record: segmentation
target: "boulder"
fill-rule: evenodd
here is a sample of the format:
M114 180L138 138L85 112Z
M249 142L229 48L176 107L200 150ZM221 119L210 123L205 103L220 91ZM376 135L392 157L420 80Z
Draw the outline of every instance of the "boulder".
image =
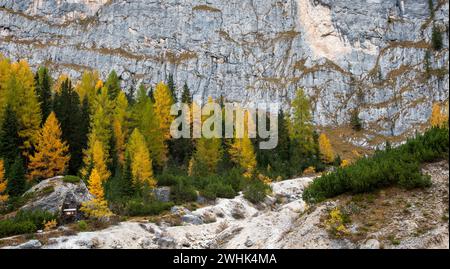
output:
M38 240L31 240L29 241L19 245L10 247L6 247L6 248L13 249L40 249L42 247L42 243Z
M86 186L82 180L77 183L64 182L62 176L47 179L42 181L27 191L24 195L28 200L24 206L20 209L29 210L42 210L51 212L56 214L61 215L63 208L67 207L74 208L78 208L82 203L93 199L93 197L89 192Z
M170 200L170 194L171 192L170 187L159 187L154 189L154 194L156 199L161 202L169 202Z
M370 239L368 240L359 248L364 249L380 249L380 242L378 240L374 239Z
M203 222L202 218L196 215L188 214L181 216L181 221L184 223L196 225L200 225L204 223Z

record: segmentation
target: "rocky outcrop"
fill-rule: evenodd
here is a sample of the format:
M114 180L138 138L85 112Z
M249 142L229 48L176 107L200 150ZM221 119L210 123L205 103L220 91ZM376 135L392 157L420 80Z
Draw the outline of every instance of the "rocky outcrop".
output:
M180 87L186 82L194 93L204 97L222 95L233 101L278 101L287 104L297 88L303 87L313 102L315 124L322 126L334 126L348 123L352 111L356 108L367 129L377 135L398 136L418 129L429 119L432 102L448 100L448 0L433 0L433 19L427 1L411 0L332 1L328 0L236 0L228 1L212 0L207 2L194 0L137 1L96 0L48 1L34 0L16 1L0 0L0 52L14 59L23 58L29 59L32 65L47 64L56 70L53 74L67 73L76 79L84 70L95 68L105 77L111 69L115 69L124 81L124 88L140 83L153 84L173 73L176 84ZM433 24L442 32L445 47L439 51L431 49L431 36ZM374 138L366 137L369 142Z
M34 186L23 195L29 198L26 204L20 209L29 210L38 210L48 211L60 215L64 205L77 208L84 202L91 200L93 197L89 192L84 182L75 183L65 182L64 181L62 176L58 176L50 179L44 180Z

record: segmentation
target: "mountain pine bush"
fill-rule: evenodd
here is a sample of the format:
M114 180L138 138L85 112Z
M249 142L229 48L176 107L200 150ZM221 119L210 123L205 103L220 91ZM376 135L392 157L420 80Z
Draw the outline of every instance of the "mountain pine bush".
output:
M431 184L430 177L421 173L420 163L435 161L444 158L448 159L449 151L449 133L448 128L433 127L427 131L422 135L418 135L397 148L383 151L377 151L373 156L364 158L359 160L350 166L338 168L335 172L324 175L313 182L303 193L303 198L309 202L317 202L345 193L359 193L370 192L380 188L395 185L410 189L426 187Z

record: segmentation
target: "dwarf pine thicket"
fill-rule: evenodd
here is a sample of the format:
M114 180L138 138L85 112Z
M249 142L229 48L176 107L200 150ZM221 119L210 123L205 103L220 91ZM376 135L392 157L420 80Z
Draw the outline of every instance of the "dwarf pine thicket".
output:
M245 198L256 203L264 199L269 189L267 183L273 180L281 180L301 175L305 170L309 172L321 172L328 166L344 167L315 181L305 193L307 201L317 201L346 192L361 192L392 184L408 187L427 186L428 179L420 174L419 163L448 155L448 127L433 128L422 136L418 136L399 148L376 152L373 157L363 158L352 165L335 153L329 140L324 133L318 134L312 122L310 101L300 89L291 104L292 110L290 115L279 112L279 144L274 150L261 150L256 146L260 139L236 139L171 139L169 132L173 118L170 114L170 108L179 97L182 102L194 106L187 82L178 90L171 75L166 82L159 82L153 89L143 85L123 91L120 86L120 79L113 70L104 82L96 71L86 71L77 83L65 74L53 81L47 67L41 67L33 74L26 61L13 62L0 55L0 212L14 211L26 201L22 194L35 183L50 177L63 174L67 182L85 181L95 199L83 205L82 209L89 217L98 218L114 213L121 215L146 215L157 214L173 205L196 201L199 194L209 200L218 197L231 198L243 190ZM171 197L168 203L156 201L152 190L158 186L171 186ZM435 126L448 121L440 108L433 108ZM352 119L352 125L359 130L363 127L355 115ZM22 220L24 230L34 230L36 226ZM12 230L15 219L0 225Z

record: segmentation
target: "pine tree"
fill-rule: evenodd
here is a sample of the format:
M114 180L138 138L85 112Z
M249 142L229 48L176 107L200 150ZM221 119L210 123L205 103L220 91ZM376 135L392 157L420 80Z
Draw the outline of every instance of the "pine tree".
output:
M167 85L169 88L171 94L173 98L175 104L177 102L176 91L176 87L173 76L171 73L168 78Z
M36 73L35 78L36 92L41 109L42 115L42 119L47 119L47 118L52 110L52 94L51 90L52 84L52 80L47 68L45 67L39 67Z
M22 158L18 155L15 160L9 169L8 176L8 183L7 188L9 195L13 197L17 197L23 194L26 188L25 171Z
M19 123L17 119L16 115L11 106L8 104L5 110L4 119L1 126L0 133L0 156L4 161L7 172L9 167L13 163L16 158L20 153L19 149L21 146L21 140L18 134L18 127Z
M171 92L168 86L162 82L157 84L155 89L154 96L155 100L154 109L156 117L159 123L159 127L162 133L165 140L170 139L170 127L172 122L174 118L170 113L171 107L174 103L174 100Z
M334 151L331 145L330 141L326 135L327 134L322 133L319 138L319 148L323 162L329 164L333 163L335 156Z
M18 134L22 141L21 149L24 156L28 158L32 151L32 146L35 141L40 128L41 120L41 115L40 106L36 94L34 86L34 76L29 67L27 61L19 61L19 62L11 64L10 74L6 82L6 89L8 93L7 103L10 104L13 110L16 114L19 122L19 127Z
M142 85L139 90L136 103L133 108L132 115L133 126L138 129L145 138L152 159L154 164L155 165L161 168L164 167L167 161L167 147L164 142L164 138L161 130L159 127L158 119L154 112L154 108L153 104L150 99L146 94L145 88Z
M119 180L118 193L119 197L131 197L135 194L135 190L133 186L133 177L131 169L131 158L128 156L126 156L122 176Z
M63 175L65 173L70 157L68 154L68 147L66 143L61 140L62 133L54 112L52 112L47 119L39 134L35 148L35 154L30 158L30 162L28 166L29 172L29 178L33 180L37 180L49 178L59 175Z
M183 90L181 98L182 98L182 103L185 104L192 104L192 98L189 87L188 86L186 82L183 87Z
M89 178L88 184L89 188L89 192L94 196L93 200L83 203L80 209L86 216L91 218L100 219L111 216L112 214L108 207L107 202L104 195L103 180L102 180L99 172L94 168Z
M71 174L76 174L80 169L82 162L82 151L86 144L87 136L86 123L83 117L83 113L78 94L74 90L69 79L67 80L61 84L61 88L56 95L55 93L53 108L57 118L59 120L62 132L62 137L68 144L71 157L69 163L68 172ZM85 99L86 103L87 99Z
M434 25L432 29L432 45L434 50L437 51L441 50L443 47L443 39L442 34L438 26Z
M9 197L6 191L8 182L5 178L5 173L4 164L3 160L0 159L0 205L8 200Z
M120 80L115 71L116 70L112 70L109 75L104 86L108 89L108 94L111 100L115 100L121 91Z
M185 163L191 158L193 150L194 150L193 143L192 139L188 138L180 138L178 139L171 139L169 142L169 148L170 156L173 162L179 165L183 165ZM181 103L183 104L192 105L192 98L190 94L190 90L185 82L181 98ZM191 118L184 119L185 121L190 123L192 128ZM180 116L181 114L177 115Z

